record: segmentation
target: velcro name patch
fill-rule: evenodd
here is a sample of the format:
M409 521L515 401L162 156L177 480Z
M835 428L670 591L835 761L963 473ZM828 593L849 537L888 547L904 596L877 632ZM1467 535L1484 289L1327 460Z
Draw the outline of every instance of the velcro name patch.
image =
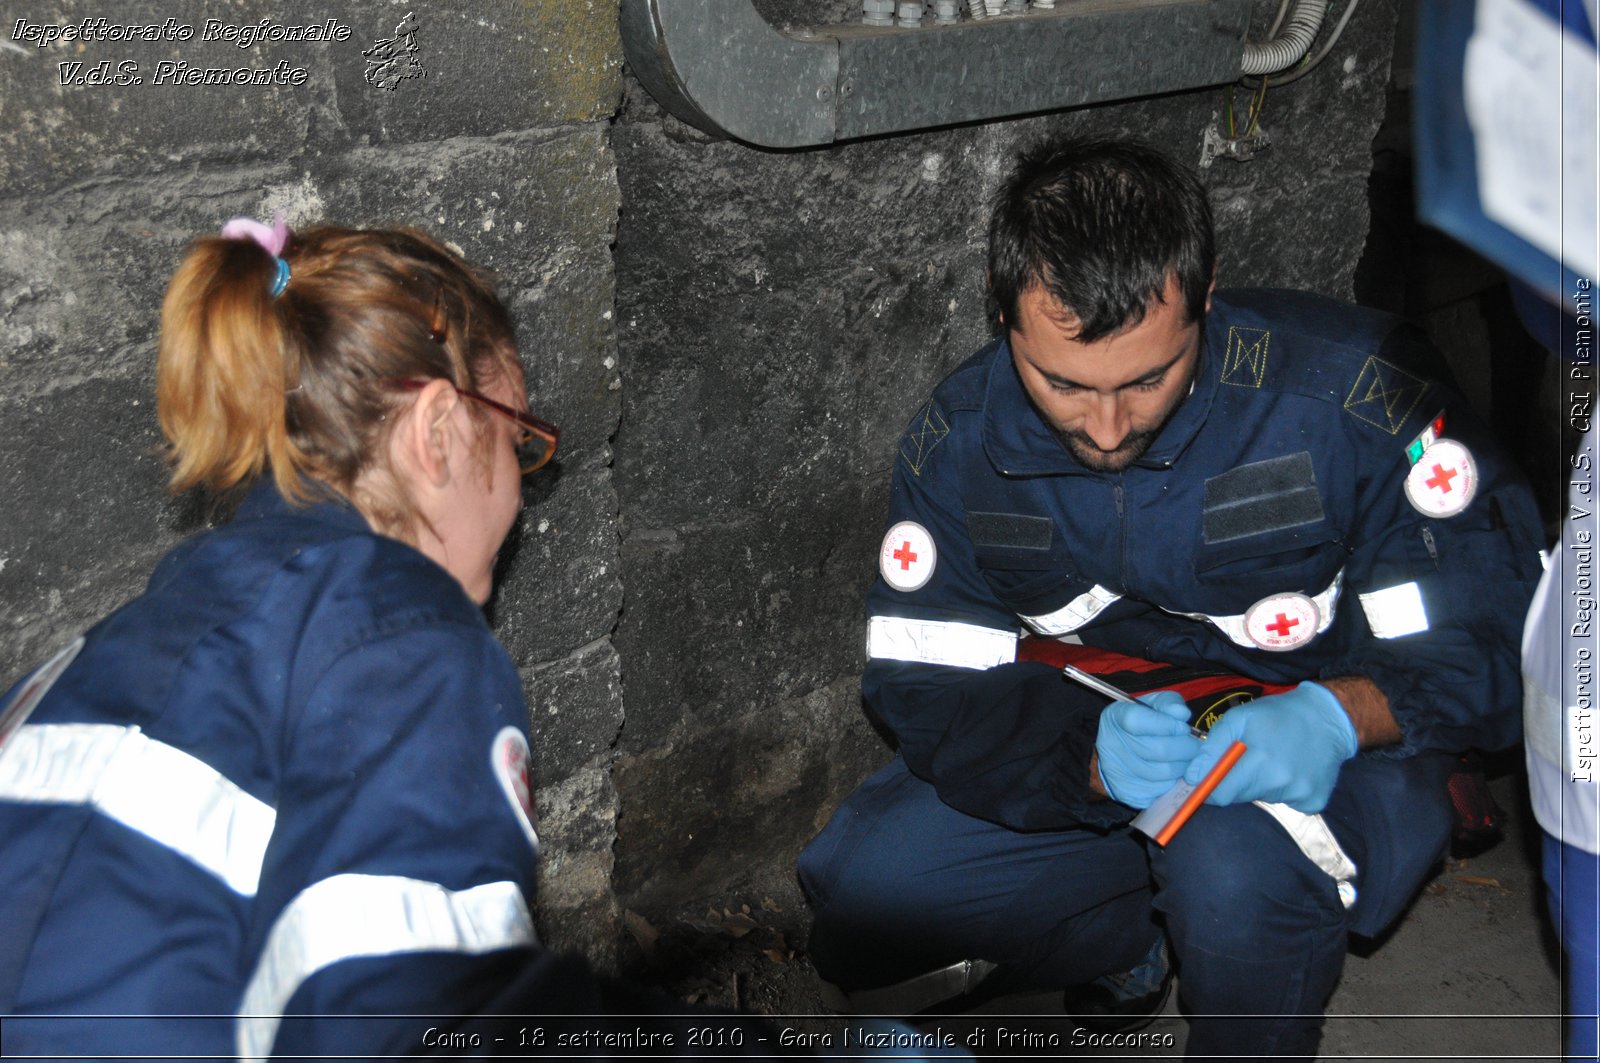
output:
M980 547L1004 547L1042 551L1048 550L1053 542L1054 522L1046 517L1021 514L978 512L969 512L967 516L968 530L974 545Z
M1206 544L1225 542L1249 536L1317 522L1325 516L1316 482L1313 461L1309 452L1300 452L1238 467L1207 480L1204 489L1203 516L1203 537Z

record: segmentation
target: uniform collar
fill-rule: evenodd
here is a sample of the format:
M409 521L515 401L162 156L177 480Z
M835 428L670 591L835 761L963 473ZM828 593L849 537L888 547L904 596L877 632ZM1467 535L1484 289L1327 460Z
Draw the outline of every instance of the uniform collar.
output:
M1022 476L1068 474L1099 475L1079 464L1032 404L1016 370L1007 336L998 342L990 364L983 414L983 446L990 461L1001 474ZM1143 456L1133 465L1137 468L1171 468L1198 434L1208 416L1220 382L1220 353L1224 348L1218 336L1218 314L1211 313L1202 329L1199 365L1193 390L1172 419Z
M272 477L268 475L259 478L250 488L235 515L235 520L264 519L285 516L303 517L354 530L371 531L370 526L364 516L347 500L326 486L311 481L306 484L313 500L310 504L291 504L279 491Z

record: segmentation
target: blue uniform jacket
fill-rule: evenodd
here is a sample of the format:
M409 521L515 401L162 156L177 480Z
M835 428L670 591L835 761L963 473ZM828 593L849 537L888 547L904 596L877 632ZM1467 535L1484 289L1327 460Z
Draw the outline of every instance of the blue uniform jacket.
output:
M469 1013L531 958L536 843L526 795L526 713L518 675L477 608L444 570L398 541L375 535L356 511L332 502L294 511L263 484L228 526L184 543L162 561L144 594L90 630L78 656L25 718L0 722L0 923L0 1006L7 1052L44 1055L239 1055L420 1053L424 1029L402 1028L402 1041L386 1046L356 1022L281 1019L282 1014ZM73 1019L85 1013L153 1018Z
M1019 633L1065 638L1153 660L1226 669L1269 682L1365 675L1385 693L1405 739L1377 755L1503 748L1519 739L1518 635L1540 568L1541 527L1529 488L1464 401L1444 384L1438 355L1397 318L1299 292L1241 290L1219 293L1206 320L1196 386L1141 459L1120 474L1097 473L1079 466L1029 402L1003 339L993 342L947 377L913 418L896 460L879 577L868 595L869 628L864 690L869 709L893 732L908 766L958 810L1018 829L1108 826L1128 819L1129 809L1090 797L1086 775L1103 699L1063 680L1052 667L1015 659ZM1439 436L1465 446L1476 468L1476 495L1460 513L1430 516L1412 505L1404 487L1417 453ZM1468 470L1431 471L1445 445L1419 462L1441 498L1462 485Z

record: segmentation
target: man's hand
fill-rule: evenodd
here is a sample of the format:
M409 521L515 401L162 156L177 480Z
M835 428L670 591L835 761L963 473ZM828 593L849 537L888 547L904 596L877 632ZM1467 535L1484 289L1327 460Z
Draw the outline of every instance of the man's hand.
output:
M1148 705L1135 702L1114 702L1102 712L1095 744L1099 774L1108 795L1120 803L1139 809L1145 808L1184 776L1185 769L1201 751L1203 743L1190 733L1189 708L1180 695L1172 691L1159 691L1143 696Z
M1306 814L1319 812L1326 806L1342 763L1358 751L1357 731L1338 696L1318 683L1304 682L1292 690L1252 701L1228 710L1209 732L1205 750L1189 764L1183 776L1191 783L1198 783L1235 740L1244 742L1248 750L1206 800L1221 806L1251 801L1282 802Z

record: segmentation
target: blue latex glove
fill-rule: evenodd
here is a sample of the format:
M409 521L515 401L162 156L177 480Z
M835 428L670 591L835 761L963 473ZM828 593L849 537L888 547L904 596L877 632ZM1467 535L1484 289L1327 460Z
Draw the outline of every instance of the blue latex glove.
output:
M1114 702L1101 713L1096 741L1099 774L1107 792L1115 801L1142 810L1182 778L1187 767L1202 750L1204 743L1190 733L1189 708L1181 696L1172 691L1159 691L1142 696L1149 706L1135 702Z
M1235 740L1244 742L1248 750L1208 797L1207 804L1224 805L1253 801L1280 802L1307 814L1319 812L1326 806L1342 763L1357 753L1358 743L1355 727L1336 695L1317 683L1305 682L1288 692L1261 698L1228 710L1209 732L1204 751L1190 763L1183 777L1190 783L1198 783Z

